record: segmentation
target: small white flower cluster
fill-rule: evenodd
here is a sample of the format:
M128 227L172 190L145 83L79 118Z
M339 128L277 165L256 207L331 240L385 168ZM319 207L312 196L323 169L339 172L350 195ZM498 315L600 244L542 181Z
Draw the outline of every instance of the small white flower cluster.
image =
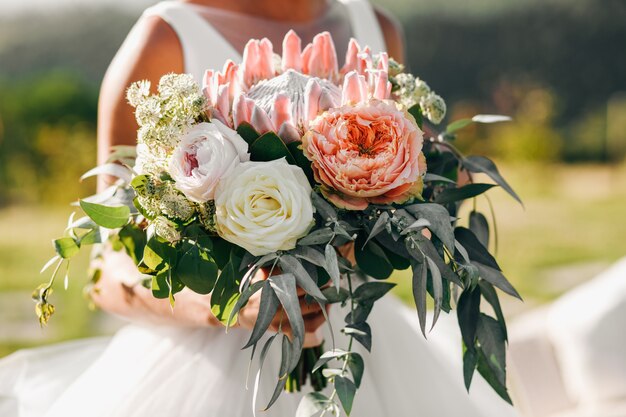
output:
M401 73L392 78L396 87L394 92L399 102L407 108L410 108L419 104L422 114L433 123L438 124L442 121L446 113L446 104L442 97L433 92L425 81L408 73Z
M195 213L195 205L191 202L182 194L174 188L172 181L160 181L148 175L142 187L136 188L138 202L145 211L147 215L156 219L163 218L169 220L175 220L184 222L190 219ZM166 238L166 236L162 235L157 232L161 237ZM177 227L173 222L171 227Z
M206 100L200 88L191 75L187 74L169 74L162 77L158 86L158 94L150 95L151 84L147 81L140 81L131 85L127 91L127 100L135 109L136 119L140 127L138 133L138 143L146 145L150 150L150 157L145 163L144 170L156 174L166 167L166 159L176 146L187 129L201 117L207 105Z
M152 221L152 225L154 226L154 232L160 237L172 243L176 242L181 239L181 234L174 223L165 217L159 216Z

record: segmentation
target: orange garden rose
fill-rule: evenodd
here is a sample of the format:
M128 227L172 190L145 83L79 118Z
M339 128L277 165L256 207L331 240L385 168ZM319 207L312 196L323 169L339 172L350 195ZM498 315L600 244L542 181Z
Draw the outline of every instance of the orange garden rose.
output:
M363 210L371 203L381 204L402 203L421 195L423 184L422 178L426 170L425 158L422 152L423 136L413 117L403 110L399 110L392 101L370 100L369 102L343 106L328 110L312 122L303 138L303 148L306 156L311 160L316 181L320 183L323 194L338 207L353 210Z

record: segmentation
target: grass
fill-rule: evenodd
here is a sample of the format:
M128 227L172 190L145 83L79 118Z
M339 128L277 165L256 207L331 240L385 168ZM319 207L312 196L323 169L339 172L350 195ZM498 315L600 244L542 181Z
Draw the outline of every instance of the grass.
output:
M553 272L559 268L573 265L572 273L576 275L578 267L591 263L609 264L626 255L626 224L621 221L626 203L626 166L502 165L500 170L524 200L524 209L499 188L489 192L496 210L499 239L497 257L504 271L526 300L524 304L514 302L505 296L505 309L510 313L552 300L571 285L568 281L563 285L554 285L554 281L559 279ZM81 289L87 281L85 270L88 259L82 255L73 263L69 290L62 290L62 274L52 301L57 307L57 312L47 328L40 330L28 297L33 288L50 277L47 273L40 275L38 270L53 253L50 241L61 234L70 211L68 207L32 207L16 206L0 210L0 298L5 297L9 302L0 303L0 330L3 320L18 321L25 327L29 338L0 337L0 357L17 349L81 337L91 336L103 331L98 324L102 318L102 313L89 311ZM396 293L411 303L410 277L407 272L398 272L393 279L399 283ZM471 204L467 204L460 214L460 224L465 223ZM486 200L482 198L476 202L480 211L487 212Z

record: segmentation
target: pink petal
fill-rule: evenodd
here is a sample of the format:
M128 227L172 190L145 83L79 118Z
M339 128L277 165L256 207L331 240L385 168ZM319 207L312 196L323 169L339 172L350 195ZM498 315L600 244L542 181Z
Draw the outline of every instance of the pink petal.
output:
M353 38L351 38L349 44L346 54L345 63L341 70L341 73L344 74L357 69L358 61L358 55L360 51L360 48L357 41Z
M294 142L300 142L301 138L300 134L294 125L290 123L285 123L280 126L277 133L279 137L287 144Z
M254 105L252 110L252 114L251 118L250 123L259 133L264 133L275 130L271 120L265 111L259 108L258 106Z
M248 99L242 94L236 96L234 101L233 112L233 118L234 126L236 127L243 123L250 123L252 116L252 111L254 104L253 100Z
M292 123L291 106L291 102L288 96L279 93L276 97L272 107L271 119L274 126L278 127L285 123Z
M320 111L319 106L319 101L322 90L318 82L314 79L309 79L306 86L304 95L305 99L304 106L304 121L308 122L316 118Z
M301 40L296 33L291 29L286 35L283 42L282 69L284 71L288 69L293 69L297 71L301 71L302 67L301 44Z
M338 73L338 65L335 47L331 35L327 32L323 32L323 33L316 35L313 40L313 45L310 58L309 67L309 74L320 78L335 79Z
M367 83L364 76L359 74L355 71L352 71L346 75L344 81L342 93L342 105L359 103L367 99Z
M382 100L389 98L391 91L391 84L388 80L388 75L386 71L379 70L375 73L374 78L374 88L373 97Z
M275 73L274 69L273 60L273 46L271 42L268 38L263 38L260 42L259 50L260 52L260 59L258 63L259 67L260 75L260 79L267 79L273 77Z
M382 51L379 55L378 69L384 71L388 72L389 64L389 58L387 53Z
M302 53L301 58L302 68L302 72L305 74L310 74L310 70L309 65L310 63L313 46L310 42L305 48Z

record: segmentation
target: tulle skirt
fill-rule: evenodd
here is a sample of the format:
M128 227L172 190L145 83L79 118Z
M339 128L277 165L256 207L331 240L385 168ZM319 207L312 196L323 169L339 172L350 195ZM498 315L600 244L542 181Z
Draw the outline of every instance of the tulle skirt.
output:
M195 329L160 326L128 325L111 338L96 338L18 352L0 361L0 415L4 417L71 417L76 416L105 417L245 417L252 416L252 388L257 361L249 368L250 350L240 350L250 336L248 331L235 328L226 333L221 328ZM377 302L369 321L373 331L372 353L361 351L366 363L364 379L355 399L352 416L361 417L504 417L517 415L513 408L500 399L479 376L475 375L471 393L467 393L463 385L460 337L454 317L444 315L426 341L419 331L415 314L391 295ZM280 359L280 343L275 343L266 360L259 392L258 409L262 408L272 394ZM268 411L256 413L260 416L279 417L293 417L302 394L284 394ZM336 337L336 346L345 348L347 341L339 332L345 314L337 308L330 313ZM245 379L250 376L247 390Z

